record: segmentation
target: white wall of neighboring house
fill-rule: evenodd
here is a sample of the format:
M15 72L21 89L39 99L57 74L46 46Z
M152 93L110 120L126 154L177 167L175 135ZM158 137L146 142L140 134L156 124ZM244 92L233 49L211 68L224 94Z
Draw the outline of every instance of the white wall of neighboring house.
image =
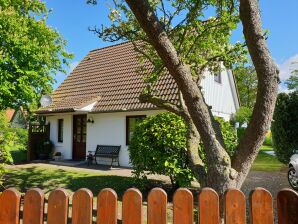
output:
M206 101L208 105L212 106L213 115L221 117L226 120L230 119L232 114L234 114L239 107L239 104L237 98L237 93L235 87L234 81L231 73L225 70L221 71L221 82L219 83L214 80L214 75L210 74L211 73L206 73L205 77L202 81L201 85L203 90L202 90Z

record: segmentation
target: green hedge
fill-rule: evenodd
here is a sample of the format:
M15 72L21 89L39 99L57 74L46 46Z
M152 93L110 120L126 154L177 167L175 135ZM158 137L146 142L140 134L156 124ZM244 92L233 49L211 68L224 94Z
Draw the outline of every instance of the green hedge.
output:
M10 151L13 161L14 164L21 164L27 162L27 150L13 150L11 151Z
M283 93L279 93L277 100L273 118L272 127L271 126L272 134L273 144L276 155L280 162L284 163L288 163L291 157L295 152L298 148L298 91L295 91L289 94Z

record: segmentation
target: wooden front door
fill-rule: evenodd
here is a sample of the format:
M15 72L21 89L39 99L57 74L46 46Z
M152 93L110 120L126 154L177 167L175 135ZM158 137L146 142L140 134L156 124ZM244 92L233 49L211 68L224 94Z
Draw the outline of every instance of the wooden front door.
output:
M73 118L73 159L76 160L85 160L86 158L86 142L87 130L86 126L87 122L87 115L74 115Z

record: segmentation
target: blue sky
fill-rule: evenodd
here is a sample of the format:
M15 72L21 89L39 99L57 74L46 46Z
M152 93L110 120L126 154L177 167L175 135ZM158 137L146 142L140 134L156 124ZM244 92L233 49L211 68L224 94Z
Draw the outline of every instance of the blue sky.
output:
M100 26L102 24L106 25L110 22L107 17L108 13L108 8L105 0L99 0L96 6L86 4L86 0L46 0L47 8L53 9L47 21L48 25L58 30L61 35L68 41L67 50L75 55L71 63L68 73L75 67L90 50L106 46L111 44L101 40L94 34L88 30L88 27ZM298 0L286 0L282 1L274 0L260 0L263 28L270 30L270 35L268 41L269 48L275 61L279 66L281 71L280 76L282 80L287 79L293 66L292 62L298 61L298 28L297 24L298 20ZM242 40L243 36L241 26L233 33L232 41ZM54 86L55 89L67 76L59 73L56 77L57 82ZM284 90L285 86L281 86L281 90Z

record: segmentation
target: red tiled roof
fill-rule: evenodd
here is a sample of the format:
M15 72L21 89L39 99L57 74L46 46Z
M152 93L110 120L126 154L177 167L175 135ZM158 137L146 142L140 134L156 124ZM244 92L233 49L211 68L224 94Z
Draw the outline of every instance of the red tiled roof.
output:
M129 42L125 42L120 44L91 51L88 54L58 88L52 94L53 103L47 107L40 108L38 113L73 111L82 108L87 105L97 101L91 112L107 112L128 110L126 111L140 110L157 109L154 105L147 103L140 103L139 96L142 92L145 86L142 74L137 70L140 70L140 64L138 60L138 55L133 48L133 45ZM169 75L165 75L156 84L157 95L167 100L176 101L178 98L178 89L174 81ZM153 69L153 66L149 63L144 63L143 68L145 73Z

